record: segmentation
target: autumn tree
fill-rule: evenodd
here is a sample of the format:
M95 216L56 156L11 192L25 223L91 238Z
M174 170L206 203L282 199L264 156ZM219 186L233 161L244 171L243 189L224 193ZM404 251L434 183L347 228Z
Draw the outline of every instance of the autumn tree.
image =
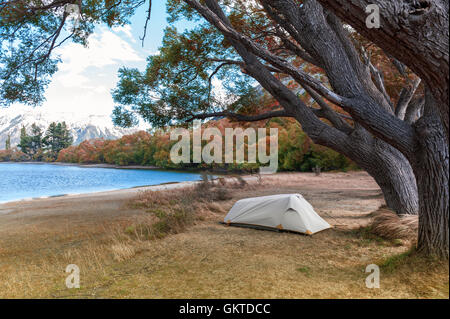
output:
M441 24L448 25L448 13L438 0L432 7L416 8L413 0L407 7L409 16L425 13L441 23L420 30L431 32L439 59L431 59L428 63L436 62L439 68L434 67L440 90L426 75L411 64L411 70L417 72L418 79L405 89L398 99L389 96L385 87L382 73L378 70L353 36L351 32L333 12L324 8L316 1L260 1L256 3L206 0L201 3L195 0L171 1L173 15L201 17L208 22L203 28L185 35L187 44L179 50L180 44L172 45L158 57L151 59L148 70L142 75L135 70L122 70L121 81L114 99L123 105L129 105L147 118L201 118L223 115L247 121L278 116L293 117L301 123L304 130L315 142L337 150L351 158L372 175L380 185L391 208L390 195L403 192L400 197L414 199L405 188L396 185L390 189L384 185L391 183L392 176L402 179L402 185L413 185L411 179L415 176L419 191L420 226L419 231L419 250L448 257L448 149L446 135L446 113L442 111L448 86L448 36L442 35ZM234 66L254 79L280 103L281 109L252 116L238 114L235 109L226 109L211 104L209 93L198 99L198 89L186 99L186 93L183 88L209 78L226 65ZM319 107L315 108L306 104L280 79L280 75L288 76L304 88ZM321 68L326 75L326 79L317 79L293 62L297 58ZM407 66L401 62L403 57L390 52L393 65L403 74ZM327 101L347 112L351 118L351 124L343 119L342 115L329 107ZM424 80L424 99L413 99L420 80ZM207 38L217 30L223 37L223 41ZM173 50L178 50L183 58L167 58ZM155 103L151 101L149 92L160 93ZM200 61L217 63L210 65L210 73ZM174 95L184 97L178 102L171 102ZM196 105L185 103L197 99ZM158 77L151 71L156 71L163 76ZM131 116L127 109L123 115ZM203 84L202 89L206 91L208 87ZM422 102L425 110L420 112ZM189 49L190 55L183 55ZM410 45L409 50L417 51ZM319 119L326 118L328 123ZM206 51L205 46L213 50Z

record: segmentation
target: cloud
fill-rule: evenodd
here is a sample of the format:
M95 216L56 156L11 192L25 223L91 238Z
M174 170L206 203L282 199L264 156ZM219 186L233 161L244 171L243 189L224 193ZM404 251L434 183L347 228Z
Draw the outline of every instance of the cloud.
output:
M121 33L125 34L130 41L134 43L136 43L136 40L132 33L132 29L130 25L126 25L122 26L116 26L112 28L113 31L117 33Z
M104 27L99 27L89 40L89 44L87 48L75 43L69 43L59 48L56 53L60 55L62 61L59 65L59 70L53 77L52 81L45 93L46 101L42 107L50 112L73 111L82 114L111 114L114 104L111 95L111 90L115 87L118 80L117 72L120 67L125 65L145 65L145 58L142 52L137 52L130 40L131 29L125 26L111 30Z
M87 48L75 43L70 43L60 49L57 53L61 55L62 62L59 67L59 71L54 75L54 81L65 87L75 87L94 88L99 85L99 71L108 66L119 66L131 62L137 62L146 60L133 49L129 43L112 31L100 27L100 32L93 35L89 40L89 44ZM126 32L132 32L125 28Z

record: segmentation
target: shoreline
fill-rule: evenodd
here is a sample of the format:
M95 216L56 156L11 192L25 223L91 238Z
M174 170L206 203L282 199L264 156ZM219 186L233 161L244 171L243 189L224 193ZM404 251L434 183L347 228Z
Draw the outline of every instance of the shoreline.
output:
M83 193L76 193L62 194L47 196L28 198L21 199L3 202L0 202L0 216L4 213L2 210L23 204L46 201L70 199L80 199L95 198L97 199L108 198L112 196L124 196L137 195L139 192L167 190L190 187L195 185L202 181L197 180L197 181L167 182L151 185L147 185L107 190L98 191ZM250 175L242 177L247 181L256 180L258 179ZM218 179L217 177L212 180Z
M24 203L42 200L72 198L76 196L81 196L93 194L113 193L130 190L146 190L152 188L159 190L160 187L170 185L175 186L175 187L160 188L164 189L178 188L179 187L174 185L183 184L183 187L199 181L183 181L181 182L166 182L157 184L136 186L125 188L117 188L106 190L102 190L83 193L72 193L49 195L45 195L37 197L30 197L18 199L8 200L0 203L0 215L1 213L1 206L13 203ZM141 166L137 165L121 166L110 164L84 164L72 163L50 162L10 162L0 162L0 164L28 164L47 165L45 164L60 166L64 166L86 168L96 168L115 169L144 170L167 171L186 173L195 173L194 171L174 170L170 170L152 166ZM218 178L215 175L213 179Z
M103 190L79 193L69 193L49 195L45 195L37 197L28 197L17 199L2 201L0 201L0 215L4 214L2 207L7 206L11 206L40 201L61 199L90 197L98 195L101 196L110 196L123 194L132 192L137 194L139 191L173 189L192 186L199 182L199 180L195 180L193 181L167 182L150 185L143 185L124 188L115 188L107 190ZM26 162L0 162L0 164L28 164L66 166L70 167L91 168L142 170L164 171L186 173L195 173L200 174L203 172L208 173L211 177L211 181L221 177L227 178L227 174L212 171L192 170L184 170L168 169L152 166L142 166L138 165L122 166L110 164L83 164L73 163L51 162L34 162L30 161ZM245 174L246 178L251 178L251 174Z
M193 186L200 181L183 181L181 182L168 182L159 184L151 185L138 186L127 188L115 189L82 193L61 194L57 195L28 198L3 202L0 202L0 216L2 213L3 208L14 208L12 207L4 207L7 206L12 206L40 201L48 201L55 200L79 198L80 199L96 197L107 197L117 195L132 195L137 194L142 191L150 191L148 190L156 191L173 189L182 188L186 187Z
M31 161L23 162L6 161L4 162L0 162L0 165L4 163L7 164L28 164L47 165L45 164L60 166L68 166L84 168L99 168L116 169L145 170L168 171L174 172L195 173L206 173L212 175L220 176L239 175L248 175L257 174L256 172L252 172L244 170L230 170L218 168L212 169L190 168L167 168L154 166L134 165L127 165L125 166L113 164L101 163L86 164L78 163L56 162L35 162Z
M86 168L102 168L123 169L127 169L150 170L168 170L166 169L154 166L132 165L127 166L123 166L112 164L100 163L102 164L83 164L77 163L55 162L35 162L31 161L23 162L18 162L9 161L5 162L0 162L0 164L31 164L44 165L46 164L60 166L72 166Z

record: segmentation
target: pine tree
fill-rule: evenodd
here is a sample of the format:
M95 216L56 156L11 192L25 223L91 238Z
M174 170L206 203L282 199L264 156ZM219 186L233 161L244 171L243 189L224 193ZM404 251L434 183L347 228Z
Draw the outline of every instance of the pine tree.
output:
M28 155L30 155L31 141L31 137L27 134L25 126L22 126L20 136L20 142L18 145L22 152Z
M48 149L51 154L49 155L53 158L55 157L55 153L57 152L57 124L53 121L49 126L47 130L43 139L43 143L47 149Z
M11 148L11 137L9 134L8 136L5 143L5 149L8 150Z
M73 138L65 122L63 121L61 124L61 142L59 151L60 150L66 148L72 145L73 141Z
M32 158L36 160L41 160L42 158L42 145L43 147L42 138L42 131L40 127L35 124L37 123L33 123L31 127L31 134L30 139L31 141L30 150Z
M43 143L45 147L49 152L48 156L53 159L57 158L59 152L63 149L69 147L72 143L73 139L69 131L65 122L59 123L52 122L49 126L47 130L43 139Z

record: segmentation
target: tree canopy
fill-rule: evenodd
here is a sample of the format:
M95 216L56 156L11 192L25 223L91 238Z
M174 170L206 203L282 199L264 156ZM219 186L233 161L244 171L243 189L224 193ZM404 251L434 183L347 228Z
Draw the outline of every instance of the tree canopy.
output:
M39 104L43 102L45 89L51 80L51 76L57 71L57 66L60 61L59 57L54 54L54 50L68 41L87 45L89 36L93 31L96 24L105 23L110 27L129 23L129 19L138 7L143 5L148 1L80 0L1 0L0 8L0 105L7 105L14 102L18 102L30 104ZM80 13L81 19L69 9L68 5L76 5Z

